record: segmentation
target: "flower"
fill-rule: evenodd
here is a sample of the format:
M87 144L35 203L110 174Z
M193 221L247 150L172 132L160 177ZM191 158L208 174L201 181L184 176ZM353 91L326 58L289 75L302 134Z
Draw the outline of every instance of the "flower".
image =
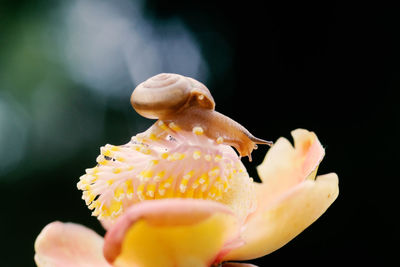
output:
M119 267L132 266L211 266L223 263L224 267L254 266L249 264L229 263L233 261L252 259L266 255L286 244L322 215L338 196L338 176L334 173L316 176L317 170L325 152L315 133L302 129L293 130L294 146L285 138L280 138L268 152L263 163L256 169L263 183L255 183L248 175L240 160L229 146L216 143L200 133L180 131L172 126L160 122L144 133L134 137L130 143L121 147L107 146L101 149L97 167L87 170L78 185L86 202L102 222L107 231L104 239L86 227L70 223L52 222L44 228L35 242L35 260L38 266L115 266Z

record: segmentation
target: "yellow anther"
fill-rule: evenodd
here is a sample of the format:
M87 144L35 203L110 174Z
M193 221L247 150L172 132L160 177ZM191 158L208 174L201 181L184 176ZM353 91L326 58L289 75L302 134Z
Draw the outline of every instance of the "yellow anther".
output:
M194 133L198 135L200 135L204 133L204 131L202 127L197 126L193 128L192 131Z
M163 171L159 172L155 177L154 175L153 179L156 183L157 182L161 181L161 180L165 174L165 171Z
M204 156L205 160L207 161L211 161L212 157L211 159L211 155L208 154Z
M174 177L172 176L170 177L163 182L163 187L168 188L171 186L174 180Z
M126 160L124 157L118 156L116 159L121 162L125 162Z
M99 172L99 168L97 167L95 167L90 170L92 170L92 174L94 175L98 173Z
M112 146L111 149L113 151L120 151L120 148L117 146Z
M153 166L158 164L160 162L157 160L151 160L150 162L150 166Z
M119 201L124 198L125 194L124 193L124 189L120 186L121 187L117 187L114 191L114 198Z
M218 145L219 144L222 144L224 142L224 138L222 137L218 137L216 141Z
M168 128L163 121L160 120L158 124L159 127L163 130L168 130Z
M107 179L107 185L109 186L113 184L114 182L114 180L113 179L109 179L108 181Z
M112 156L112 154L110 150L105 150L105 152L104 150L102 154L105 156L110 157Z
M146 193L149 197L154 198L154 194L156 186L156 184L152 183L153 184L149 184L147 187L147 191Z
M217 188L214 186L213 185L208 193L208 196L212 198L215 198L217 192Z
M193 158L196 160L200 158L201 156L201 152L198 150L197 150L193 152Z
M189 172L185 175L183 177L184 180L188 180L189 179L193 176L194 172L193 170Z
M120 173L122 170L122 169L118 167L113 169L113 173L116 174Z
M208 186L208 182L204 184L203 184L201 188L201 191L204 192L207 190Z
M87 207L91 210L98 208L100 206L100 202L98 201L94 201Z
M166 191L164 188L160 188L159 187L158 192L160 196L164 196Z
M130 165L127 169L127 171L132 171L134 168L134 166Z
M173 155L168 156L167 160L172 161L180 160L184 158L185 156L186 155L176 152L172 154Z
M152 176L153 178L153 171L149 170L145 171L139 172L141 173L137 176L139 177L141 181L149 181Z
M101 165L107 165L108 163L108 161L104 159L102 160L96 161Z
M148 154L147 155L151 153L151 150L147 148L144 147L140 149L140 152L144 154Z
M207 174L202 174L199 179L200 180L198 180L200 184L204 184L207 180L208 182L208 178Z
M187 186L188 182L188 179L182 179L180 183L182 185Z
M82 197L85 201L86 205L88 205L96 198L96 194L95 196L90 190L88 191L84 191L83 193L83 197Z
M175 131L179 131L180 129L181 128L174 123L175 122L170 122L168 126L170 126L168 127Z
M91 175L87 175L86 177L81 179L78 183L78 187L80 185L85 185L90 184L94 182L98 179L98 178L97 174L96 176Z
M199 186L199 181L196 181L192 184L192 188L195 189Z
M179 188L181 193L184 193L186 190L187 186L182 184L180 184Z
M161 157L163 159L167 159L169 157L169 153L165 153L167 152L163 153L162 152Z
M222 156L220 155L216 155L214 159L216 163L217 162L220 162L222 160Z
M226 190L229 188L229 185L227 181L224 181L223 185L223 189Z
M109 208L108 212L111 216L115 216L121 213L122 211L122 202L120 201L112 200L111 204Z
M143 177L148 178L154 177L153 176L153 171L149 170L148 171L144 171L143 173Z
M220 170L218 167L214 167L208 174L210 175L208 176L215 176L219 174Z
M126 194L128 199L131 199L133 196L134 190L132 180L126 180L125 182L126 190Z
M144 189L145 185L146 184L142 183L138 186L137 190L137 194L143 194Z
M150 133L149 138L154 141L158 140L158 138L154 133Z

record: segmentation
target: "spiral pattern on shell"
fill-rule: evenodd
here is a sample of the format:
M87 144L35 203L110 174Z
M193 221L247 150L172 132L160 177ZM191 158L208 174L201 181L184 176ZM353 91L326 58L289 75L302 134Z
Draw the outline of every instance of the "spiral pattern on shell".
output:
M201 83L193 79L191 79L181 75L168 73L162 73L150 78L136 87L131 96L131 103L135 110L141 115L147 118L154 119L162 119L182 109L187 104L189 104L190 100L193 96L200 96L199 98L200 106L213 109L215 105L212 97L208 89Z

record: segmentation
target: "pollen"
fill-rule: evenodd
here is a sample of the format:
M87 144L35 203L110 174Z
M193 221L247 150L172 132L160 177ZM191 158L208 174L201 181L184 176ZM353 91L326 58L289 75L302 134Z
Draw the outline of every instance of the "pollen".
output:
M197 150L193 152L193 159L197 160L200 159L201 155L201 152L198 150Z
M157 136L153 133L152 132L149 136L150 139L154 141L158 140Z
M100 154L96 160L98 165L93 168L86 169L86 173L80 177L77 186L83 192L82 196L91 211L93 216L97 216L100 220L115 221L128 207L145 200L169 198L191 198L208 199L218 201L225 201L232 187L232 182L237 174L246 172L244 167L236 153L230 146L224 145L222 138L218 138L216 142L208 138L201 127L194 127L191 132L182 129L173 122L166 123L159 121L149 129L131 138L130 142L120 146L106 145L100 149Z
M198 135L202 135L204 132L203 128L198 126L197 126L193 128L192 131L194 134Z
M121 168L117 167L113 169L113 173L116 174L120 173L122 170Z
M174 131L179 131L180 129L179 125L178 127L174 122L170 122L172 123L168 123L170 124L168 125L170 129L172 129Z
M224 138L222 137L218 137L216 140L217 144L222 144L224 142Z

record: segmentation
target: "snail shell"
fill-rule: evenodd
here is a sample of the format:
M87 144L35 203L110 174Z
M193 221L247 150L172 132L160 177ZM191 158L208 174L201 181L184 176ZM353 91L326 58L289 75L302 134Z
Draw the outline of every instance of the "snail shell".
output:
M131 103L134 109L141 115L147 118L154 119L168 119L170 116L179 112L188 106L198 106L207 109L214 110L215 106L215 103L208 89L201 83L191 78L176 74L162 73L150 78L136 87L131 96Z
M147 118L163 120L164 122L177 124L182 130L189 131L197 129L201 129L201 133L212 139L235 147L241 156L248 156L251 162L251 151L256 148L256 144L263 144L272 145L272 142L266 141L255 137L241 125L233 120L222 114L215 111L215 103L207 87L201 83L191 78L176 74L162 73L150 78L136 87L131 96L131 103L135 110L141 115Z

